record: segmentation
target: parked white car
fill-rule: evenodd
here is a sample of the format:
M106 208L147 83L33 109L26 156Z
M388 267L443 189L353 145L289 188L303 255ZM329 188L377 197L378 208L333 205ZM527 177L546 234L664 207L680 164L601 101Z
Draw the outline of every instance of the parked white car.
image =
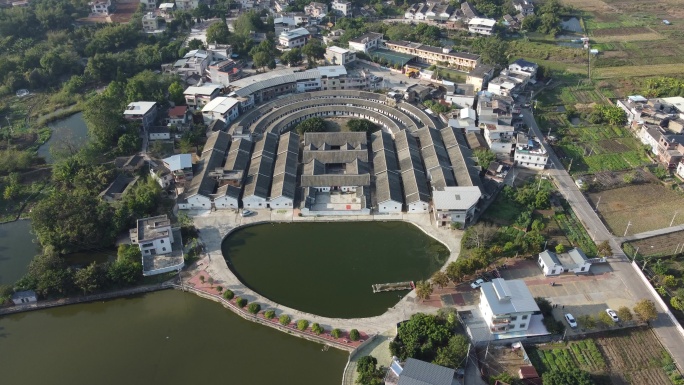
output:
M252 215L253 213L254 215L254 211L248 210L244 210L241 212L241 216L243 217L247 217Z
M574 317L569 313L568 313L564 315L564 316L567 322L571 328L576 328L578 325Z
M619 323L619 318L617 314L614 310L610 309L606 309L606 313L610 316L613 321L617 323L618 321Z
M477 289L481 287L481 286L485 281L482 279L478 279L472 283L470 285L472 289Z

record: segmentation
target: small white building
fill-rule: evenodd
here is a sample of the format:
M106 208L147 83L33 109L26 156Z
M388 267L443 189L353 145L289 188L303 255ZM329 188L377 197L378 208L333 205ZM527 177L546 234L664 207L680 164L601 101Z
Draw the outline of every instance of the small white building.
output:
M94 1L87 4L91 7L91 14L96 15L102 15L107 16L111 12L109 12L111 5L111 0L97 0L99 1Z
M156 16L154 12L149 12L144 14L142 18L142 23L143 31L149 33L157 33L162 31L164 26L164 19Z
M481 128L483 128L484 137L491 150L495 153L511 155L510 154L513 148L513 136L515 130L513 126L497 124L481 124Z
M168 115L166 123L170 125L183 126L188 123L188 106L176 106L168 110Z
M678 165L676 171L677 174L682 178L684 178L684 161L681 161Z
M563 273L588 274L593 261L587 257L582 250L578 248L574 248L565 253L557 254L550 250L546 250L539 254L537 261L545 276L559 275Z
M165 214L160 216L145 218L137 220L137 227L130 230L131 240L133 244L137 244L143 256L162 254L167 254L172 252L172 243L174 242L173 233L171 230L171 222Z
M204 121L207 125L216 120L221 120L227 123L229 123L236 119L239 115L239 100L231 97L217 97L212 100L202 108L202 113Z
M310 32L305 28L296 28L296 29L284 31L279 35L279 45L288 48L296 48L304 46L308 41L311 37Z
M173 14L176 9L176 7L175 3L163 3L159 5L159 9L160 15L167 19L173 18Z
M473 18L468 21L468 29L470 33L478 34L487 36L492 35L494 27L496 24L496 20L492 19L480 18Z
M348 45L350 50L356 52L362 52L366 53L379 47L381 43L383 38L383 34L379 33L370 32L353 39L349 40Z
M500 278L496 278L489 282L482 283L479 308L491 333L496 334L525 331L529 328L530 322L533 314L540 311L531 293L523 280L511 280L507 281Z
M326 49L325 57L326 61L332 65L346 65L356 60L356 53L351 51L350 50L335 46L331 46Z
M438 226L449 226L453 223L459 223L464 224L468 223L475 213L477 205L482 195L480 187L476 186L447 186L441 191L433 191L432 195L435 220Z
M184 96L188 107L195 108L201 108L219 95L224 86L210 83L200 84L188 87L184 92Z
M157 114L156 102L150 102L142 101L140 102L133 102L128 104L123 114L125 119L131 121L139 121L145 129L151 126L156 118Z
M514 159L515 165L522 168L541 170L545 169L548 162L548 154L542 145L533 137L529 137L522 133L518 134L517 141L515 148Z
M151 127L147 130L148 132L149 140L170 140L171 138L171 134L169 128L164 126L154 126L156 127Z
M344 16L350 16L352 12L352 4L350 1L340 0L334 0L331 5L332 10L334 10L338 13L343 15Z
M29 303L33 303L37 302L37 296L34 290L27 290L25 291L21 291L13 293L11 297L12 302L16 305L21 305Z
M375 192L377 203L377 211L382 214L401 213L403 206L403 200L401 179L398 173L394 171L389 170L375 175L375 182L376 188ZM394 156L393 152L390 156Z
M519 59L508 65L509 72L513 74L521 74L526 76L531 79L535 79L537 72L539 66L535 63L530 62L523 59Z

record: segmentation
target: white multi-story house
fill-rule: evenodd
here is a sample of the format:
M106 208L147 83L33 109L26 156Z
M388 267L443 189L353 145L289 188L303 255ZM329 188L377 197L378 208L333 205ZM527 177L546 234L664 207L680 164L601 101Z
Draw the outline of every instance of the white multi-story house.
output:
M157 115L157 107L156 102L150 102L143 101L139 102L133 102L128 104L123 114L125 119L131 121L139 121L145 129L151 126L155 120Z
M379 33L369 32L358 37L354 39L349 40L348 44L351 51L360 52L366 53L379 47L381 42L383 38L383 34Z
M308 41L311 37L310 32L305 28L297 28L297 29L286 31L281 32L279 36L279 44L284 47L289 48L296 48L304 46Z
M196 109L200 109L210 102L212 100L218 96L223 87L222 85L210 83L198 83L198 85L188 87L184 92L186 103L189 107Z
M311 17L320 18L324 16L328 13L328 8L327 4L323 3L316 2L312 2L304 7L304 12Z
M539 66L535 63L530 62L523 59L519 59L508 65L509 72L513 74L520 74L528 77L532 80L534 80L536 76L537 72Z
M91 14L96 15L105 15L103 16L109 15L109 11L111 6L111 0L97 0L99 1L95 1L88 3L90 5L91 9Z
M557 254L549 250L545 250L538 255L537 263L542 270L545 276L559 275L565 273L585 274L589 273L592 263L591 259L587 257L581 249L577 248L573 248L566 253Z
M199 4L199 0L176 0L175 2L178 9L181 10L185 11L192 10L198 8Z
M350 50L335 46L331 46L326 49L325 57L326 61L333 65L346 65L356 60L356 53L351 51Z
M468 29L470 33L489 36L492 35L494 27L496 24L496 20L492 19L480 18L473 18L468 21Z
M513 5L516 10L517 11L524 16L527 16L534 15L534 4L529 0L514 0Z
M161 31L165 25L162 18L158 17L153 12L149 12L142 16L142 22L143 30L148 33L155 33Z
M482 283L479 309L483 316L486 323L492 334L500 334L512 332L523 332L528 330L533 314L540 311L531 293L523 280L511 280L507 281L500 278L496 278L489 282Z
M136 228L130 230L131 242L138 245L143 257L153 255L172 253L172 244L174 241L173 233L171 229L171 222L165 214L160 216L138 219Z
M548 154L542 145L533 137L529 137L522 133L518 134L517 141L515 148L514 161L517 167L539 170L543 170L546 166L548 162Z
M438 226L449 226L454 223L466 224L471 220L475 213L477 205L482 195L481 191L479 186L448 186L441 190L432 191L433 209L435 220Z
M336 12L345 16L350 16L352 12L352 4L350 1L340 0L334 0L331 5L332 10L335 10Z
M491 150L495 153L507 155L510 155L513 147L513 136L515 130L513 126L486 123L488 124L481 124L481 128L483 128L484 137Z
M163 3L159 5L159 12L161 16L168 20L173 18L173 13L176 9L176 7L175 3Z
M202 108L202 113L204 121L207 125L216 120L221 120L226 123L229 123L236 119L239 115L239 100L231 97L216 97L208 103Z

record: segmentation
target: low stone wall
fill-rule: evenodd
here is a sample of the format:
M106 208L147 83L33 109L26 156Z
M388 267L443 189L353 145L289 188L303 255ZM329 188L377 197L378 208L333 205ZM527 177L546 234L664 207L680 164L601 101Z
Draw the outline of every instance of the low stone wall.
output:
M164 290L172 288L172 284L167 283L148 286L142 286L129 289L120 290L106 293L83 296L65 298L57 300L40 301L33 303L22 305L15 305L4 308L0 308L0 315L6 315L44 309L68 305L91 302L128 296L132 295Z

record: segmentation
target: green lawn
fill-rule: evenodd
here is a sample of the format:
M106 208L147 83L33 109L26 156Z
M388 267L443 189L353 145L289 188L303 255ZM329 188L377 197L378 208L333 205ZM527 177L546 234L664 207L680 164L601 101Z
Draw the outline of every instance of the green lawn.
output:
M522 210L516 202L507 199L503 194L499 194L496 199L486 211L483 216L483 219L489 221L505 226L514 223L517 218L520 214Z

